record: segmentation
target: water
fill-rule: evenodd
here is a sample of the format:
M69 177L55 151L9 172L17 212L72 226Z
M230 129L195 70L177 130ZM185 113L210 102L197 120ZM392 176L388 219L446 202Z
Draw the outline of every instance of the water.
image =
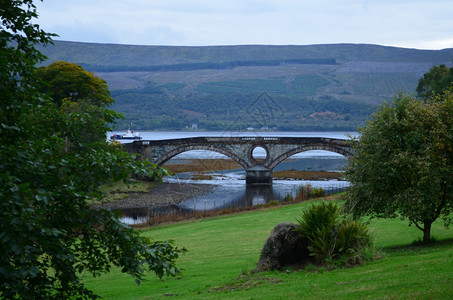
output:
M207 132L199 131L146 131L142 132L138 132L144 140L160 140L181 138L202 137L234 137L257 136L263 136L270 137L274 136L281 137L321 137L332 138L349 139L348 135L357 136L357 132L289 132L267 131L262 132L254 131L240 131L242 132L228 131L224 132L220 131L205 131ZM125 133L121 131L108 132L108 137L115 133L120 134ZM128 143L133 142L132 140L122 140L121 143Z
M192 180L192 173L181 173L176 176L164 178L164 182L183 184L210 184L215 186L212 192L185 200L177 205L155 207L151 209L129 210L123 210L121 220L126 223L133 224L146 222L148 215L175 213L182 214L197 211L221 209L233 207L246 207L266 203L273 200L281 200L288 194L295 196L296 191L300 186L309 184L315 188L322 188L328 192L346 188L350 184L345 181L332 180L324 181L288 180L274 180L272 185L263 185L251 186L245 184L245 170L240 169L211 172L207 174L212 176L213 180ZM340 154L319 150L315 150L296 154L292 156L274 168L274 171L287 170L330 171L342 171L347 163L346 158ZM236 133L214 132L140 132L141 137L145 140L154 140L209 136L268 136L291 137L320 137L348 139L348 133L344 132L240 132ZM219 153L203 150L194 150L179 154L166 163L184 163L194 159L227 159L227 157ZM255 148L254 157L265 157L265 149ZM353 132L352 137L358 134ZM127 143L132 141L121 141Z

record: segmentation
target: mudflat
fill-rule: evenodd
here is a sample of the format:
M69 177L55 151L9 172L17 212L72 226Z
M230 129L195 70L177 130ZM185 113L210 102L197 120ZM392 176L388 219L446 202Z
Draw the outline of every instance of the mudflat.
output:
M172 183L156 183L149 192L127 192L123 198L119 200L93 205L94 208L106 208L114 210L116 209L137 208L148 208L154 206L158 206L176 204L190 198L202 195L211 191L215 188L215 185L208 184Z

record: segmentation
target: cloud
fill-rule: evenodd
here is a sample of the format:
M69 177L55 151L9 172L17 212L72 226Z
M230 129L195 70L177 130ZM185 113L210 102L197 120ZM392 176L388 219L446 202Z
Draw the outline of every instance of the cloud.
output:
M430 49L442 49L453 48L453 38L449 39L429 40L420 41L422 42L414 41L416 42L410 41L406 43L406 47L410 48L423 49L429 50Z
M453 34L451 30L453 26L453 6L446 0L423 1L419 0L383 0L379 1L363 0L237 0L223 1L201 0L123 0L81 0L75 1L45 0L38 4L39 22L45 30L59 34L61 39L93 42L156 45L220 45L243 44L310 44L352 42L402 46L418 45L423 48L450 44Z

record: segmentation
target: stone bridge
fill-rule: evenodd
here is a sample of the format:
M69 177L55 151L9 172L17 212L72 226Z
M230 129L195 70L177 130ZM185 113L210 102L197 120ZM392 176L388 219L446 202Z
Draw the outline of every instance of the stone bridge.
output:
M353 155L353 150L348 144L348 140L318 137L195 137L193 138L187 138L163 140L146 140L136 141L124 145L128 152L133 153L137 153L141 157L150 159L150 161L158 165L162 165L171 158L183 152L194 150L207 150L221 153L234 160L246 170L246 184L272 184L272 172L273 168L286 159L291 156L298 153L311 150L325 150L335 152L343 155L348 158ZM255 157L254 150L260 147L266 152L264 159Z

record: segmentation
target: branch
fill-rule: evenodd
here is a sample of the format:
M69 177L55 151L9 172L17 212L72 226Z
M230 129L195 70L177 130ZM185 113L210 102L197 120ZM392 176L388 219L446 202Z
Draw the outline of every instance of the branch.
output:
M410 222L416 226L419 230L424 231L424 228L420 227L420 225L412 219L410 218L409 217Z
M437 209L435 213L435 217L434 218L432 221L435 221L440 215L447 202L447 185L445 182L447 181L443 178L442 177L443 187L443 193L441 198L441 202Z

